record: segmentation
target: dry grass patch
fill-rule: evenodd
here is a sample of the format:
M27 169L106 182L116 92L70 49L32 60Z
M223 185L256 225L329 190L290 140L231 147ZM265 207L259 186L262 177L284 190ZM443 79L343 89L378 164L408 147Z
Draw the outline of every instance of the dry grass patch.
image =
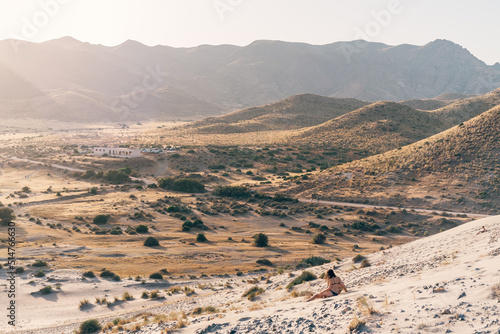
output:
M359 319L356 315L353 320L350 323L348 327L349 331L352 332L359 330L360 328L364 326L366 322L360 319Z
M358 306L361 312L365 314L370 315L378 313L378 311L374 309L373 303L369 302L365 297L362 297L358 298Z
M256 297L257 296L265 292L265 289L255 286L245 292L242 296L243 297L248 297L246 298L250 301L253 301Z

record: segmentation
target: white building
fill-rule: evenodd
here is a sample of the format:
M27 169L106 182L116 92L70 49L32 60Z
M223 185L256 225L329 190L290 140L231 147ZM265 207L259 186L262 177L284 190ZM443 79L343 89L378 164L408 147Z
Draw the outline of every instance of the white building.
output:
M130 158L134 158L141 157L141 153L140 150L136 149L127 148L107 147L95 147L94 146L92 155L94 155L101 156L105 154L109 156L115 157Z

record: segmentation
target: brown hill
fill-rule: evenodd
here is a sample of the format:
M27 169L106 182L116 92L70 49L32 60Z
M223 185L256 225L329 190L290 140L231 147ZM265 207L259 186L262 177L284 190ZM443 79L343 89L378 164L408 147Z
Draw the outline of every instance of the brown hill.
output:
M429 111L439 109L448 105L454 102L454 100L446 100L426 99L414 99L410 100L399 102L400 104L405 105L414 109L424 110Z
M305 195L317 193L326 198L350 200L363 198L374 203L414 207L418 206L443 210L470 210L480 212L497 213L500 202L500 126L500 106L496 106L480 115L448 130L405 147L332 168L324 172L312 183L301 187L298 191Z
M394 102L376 102L324 123L304 130L294 136L292 141L307 144L338 147L363 150L371 154L376 154L409 144L437 133L448 127L431 113L414 109Z
M497 89L489 93L483 95L460 100L454 103L434 111L436 115L451 126L457 125L474 117L500 104L500 89Z
M262 131L285 130L290 130L317 125L364 106L369 103L350 98L331 98L310 94L299 94L271 104L241 110L217 117L212 117L192 123L188 126L201 133L236 133Z

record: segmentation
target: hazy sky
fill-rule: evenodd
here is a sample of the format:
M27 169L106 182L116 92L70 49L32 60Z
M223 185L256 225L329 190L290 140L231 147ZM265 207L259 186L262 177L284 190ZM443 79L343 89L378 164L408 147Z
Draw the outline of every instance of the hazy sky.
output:
M116 45L128 39L136 40L148 45L195 46L202 44L225 44L246 45L257 39L268 39L323 44L360 38L392 45L405 43L422 45L436 39L448 39L463 46L477 57L489 64L500 61L500 45L498 41L500 4L497 0L268 0L0 0L0 39L15 38L38 42L66 36L95 44Z

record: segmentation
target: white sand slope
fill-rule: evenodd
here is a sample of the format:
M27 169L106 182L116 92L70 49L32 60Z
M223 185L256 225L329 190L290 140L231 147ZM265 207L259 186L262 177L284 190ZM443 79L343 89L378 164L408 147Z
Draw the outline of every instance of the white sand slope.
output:
M180 286L191 284L197 293L194 297L175 295L159 301L141 300L138 296L142 290L155 288L124 281L117 283L106 282L84 283L76 273L63 272L51 274L61 278L66 276L62 289L55 299L35 297L28 293L37 289L25 282L21 283L19 326L16 331L0 326L0 333L72 333L84 319L97 318L104 324L117 316L124 318L143 312L163 314L181 310L189 314L195 307L215 306L220 312L215 314L187 317L188 326L175 331L182 333L345 333L355 316L366 323L358 330L375 333L500 333L500 305L499 296L493 297L493 286L500 284L500 215L470 222L439 234L366 256L373 266L354 270L352 259L343 260L335 270L345 283L349 291L338 296L305 303L303 297L294 297L284 288L293 278L288 274L278 275L249 284L249 276L204 280L205 290L195 286L200 282L178 282ZM126 289L137 298L111 309L97 304L84 311L78 310L78 301L85 296L92 302L96 296L120 296ZM161 333L164 329L175 325L176 321L165 321L159 324L152 322L133 333ZM324 280L318 280L295 286L298 292L308 290L317 293L325 288ZM251 302L241 297L244 291L255 285L264 288L265 292ZM358 301L362 296L375 311L371 316ZM330 268L332 264L308 269L318 275ZM487 232L477 234L484 225Z

